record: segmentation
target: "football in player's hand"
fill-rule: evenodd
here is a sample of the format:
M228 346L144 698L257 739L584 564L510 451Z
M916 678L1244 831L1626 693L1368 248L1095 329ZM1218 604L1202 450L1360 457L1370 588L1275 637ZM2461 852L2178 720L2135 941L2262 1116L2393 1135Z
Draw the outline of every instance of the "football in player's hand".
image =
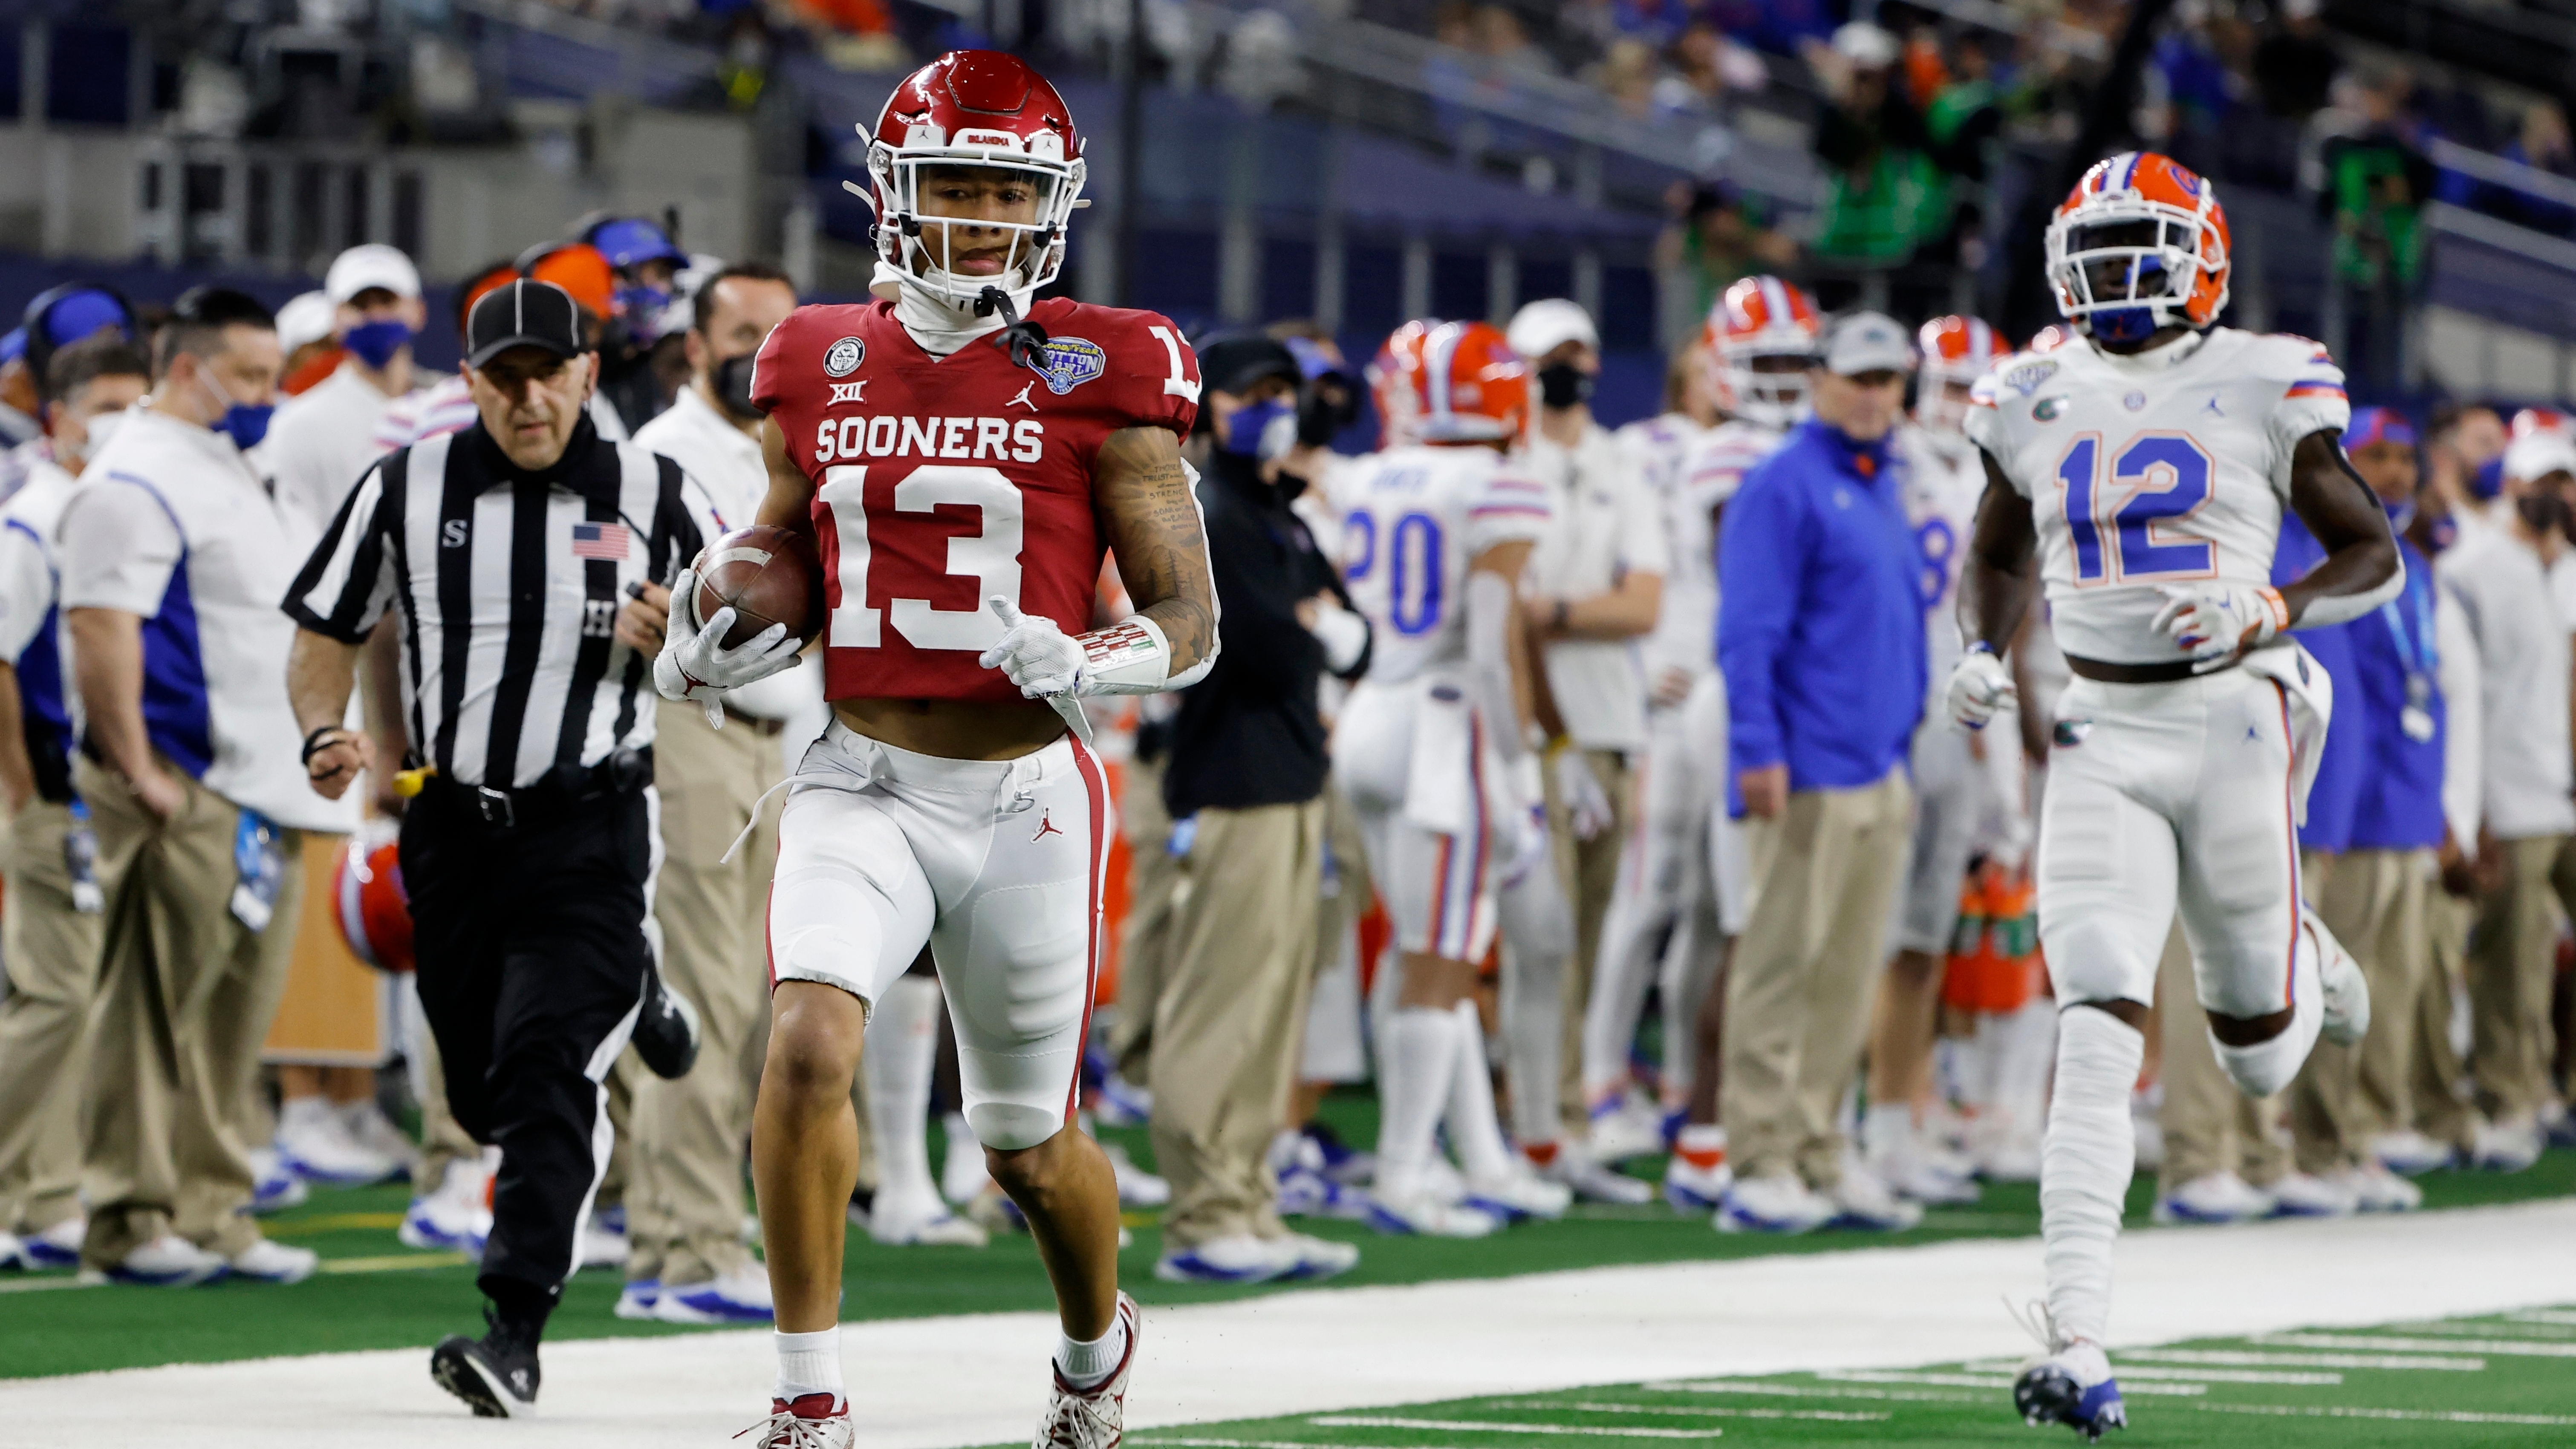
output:
M820 558L810 536L771 525L756 525L725 534L706 546L693 565L696 577L696 617L703 622L729 606L737 616L720 643L727 648L738 647L776 623L802 642L811 640L826 618Z

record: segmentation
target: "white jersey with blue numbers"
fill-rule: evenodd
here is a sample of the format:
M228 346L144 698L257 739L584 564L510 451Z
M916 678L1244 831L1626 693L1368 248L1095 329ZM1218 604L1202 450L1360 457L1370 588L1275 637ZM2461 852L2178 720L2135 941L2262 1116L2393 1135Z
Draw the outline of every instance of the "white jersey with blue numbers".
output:
M1976 446L1961 435L1907 423L1898 433L1895 447L1902 464L1903 496L1919 554L1919 581L1924 604L1930 682L1929 717L1938 718L1949 674L1962 652L1963 643L1957 622L1957 587L1963 571L1962 562L1986 482Z
M2202 580L2268 586L2295 446L2310 433L2342 430L2350 420L2342 374L2323 347L2305 338L2214 328L2136 357L2110 356L2085 341L2007 359L1976 384L1965 424L1969 435L2033 504L2042 574L2058 644L2071 656L2119 663L2164 664L2181 657L2174 641L2152 625L2165 600L2159 586Z
M1337 483L1336 503L1343 509L1343 566L1347 590L1375 629L1368 680L1396 684L1465 662L1465 582L1472 559L1498 544L1539 538L1552 514L1547 487L1517 473L1502 455L1483 445L1395 448L1358 461Z

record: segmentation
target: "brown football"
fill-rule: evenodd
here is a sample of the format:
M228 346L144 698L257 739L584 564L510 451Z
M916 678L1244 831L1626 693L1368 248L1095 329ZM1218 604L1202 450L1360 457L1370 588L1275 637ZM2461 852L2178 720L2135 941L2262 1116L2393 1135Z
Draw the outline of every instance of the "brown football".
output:
M720 642L727 648L739 646L774 624L783 624L799 641L810 641L820 630L826 616L820 558L809 536L770 525L756 525L725 534L708 545L695 560L697 618L703 622L729 606L737 617Z

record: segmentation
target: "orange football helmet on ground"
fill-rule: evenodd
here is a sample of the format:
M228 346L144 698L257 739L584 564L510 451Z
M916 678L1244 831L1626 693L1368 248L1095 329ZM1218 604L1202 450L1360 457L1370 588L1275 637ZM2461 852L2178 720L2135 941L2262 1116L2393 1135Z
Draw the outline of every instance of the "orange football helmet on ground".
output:
M2061 313L2079 330L2108 341L2140 341L2167 326L2203 328L2214 323L2228 300L2232 266L2228 222L2209 183L2160 153L2126 152L2095 163L2056 211L2046 234L2047 273Z
M1367 370L1382 422L1384 446L1507 441L1520 437L1531 413L1526 362L1510 349L1502 332L1488 323L1419 320L1406 323L1391 335Z
M1719 405L1729 414L1767 427L1786 429L1801 420L1808 406L1808 368L1812 366L1821 333L1821 315L1813 299L1796 285L1768 275L1743 278L1730 285L1708 314L1703 337L1715 360Z

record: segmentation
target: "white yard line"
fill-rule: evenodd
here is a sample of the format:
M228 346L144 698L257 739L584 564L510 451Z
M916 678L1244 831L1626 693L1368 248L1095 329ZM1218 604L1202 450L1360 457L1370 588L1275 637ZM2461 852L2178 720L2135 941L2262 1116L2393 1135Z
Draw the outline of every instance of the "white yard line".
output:
M2038 1295L2040 1254L2035 1240L1984 1240L1696 1263L1671 1263L1402 1287L1306 1290L1230 1303L1149 1309L1128 1417L1139 1430L1229 1419L1356 1411L1432 1401L1637 1382L1907 1366L2018 1354L2026 1345L1998 1298ZM0 1446L50 1449L94 1437L101 1419L184 1426L192 1449L450 1449L478 1430L507 1435L510 1449L717 1449L764 1410L774 1365L766 1331L558 1343L545 1349L544 1416L523 1425L477 1426L429 1382L423 1350L355 1353L0 1383ZM2114 1347L2507 1311L2576 1302L2576 1200L2467 1211L2130 1234L2121 1244ZM1025 1441L1042 1402L1052 1315L1017 1313L851 1323L842 1334L855 1407L870 1449L915 1449ZM2407 1341L2368 1337L2338 1348L2394 1353ZM2439 1352L2487 1352L2481 1341L2436 1340ZM474 1306L459 1289L458 1326L471 1323Z
M2257 1343L2297 1348L2445 1352L2511 1356L2576 1358L2576 1342L2566 1343L2501 1339L2385 1336L2374 1334L2278 1333L2258 1336Z
M2206 1350L2148 1348L2124 1350L2119 1356L2117 1371L2123 1378L2135 1373L2137 1363L2369 1370L2479 1372L2487 1368L2484 1359L2471 1357L2432 1357L2413 1355Z

